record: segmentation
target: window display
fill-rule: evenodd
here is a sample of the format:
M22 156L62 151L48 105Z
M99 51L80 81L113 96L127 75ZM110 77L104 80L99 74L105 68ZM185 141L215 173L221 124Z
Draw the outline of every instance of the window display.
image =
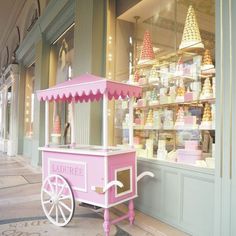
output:
M35 65L34 63L28 68L27 69L26 74L25 93L25 136L28 137L32 137L33 133L33 129L34 113L34 91L35 71Z
M72 75L73 60L74 50L74 24L72 24L53 44L51 47L50 58L50 87L63 82L69 79L71 79ZM60 103L55 103L50 106L50 122L51 142L54 144L60 144L62 143L67 144L70 139L70 125L69 114L70 106L62 102L58 102Z
M122 42L117 43L116 49L120 51L129 49L129 55L132 55L130 68L130 57L123 55L117 55L117 80L126 80L143 88L142 96L135 103L133 124L134 128L134 143L138 157L162 160L205 167L214 167L215 118L215 96L214 39L214 5L206 4L211 1L205 1L207 9L203 11L203 7L193 0L191 6L187 1L168 1L168 4L160 0L161 4L156 4L152 6L158 13L152 16L143 9L140 20L135 22L129 11L120 16L117 21L118 26L124 26L117 29L123 40L127 39L126 43ZM127 145L129 140L128 127L129 123L128 106L122 101L116 102L115 130L116 144ZM122 75L118 74L121 70L125 71L123 60L126 59L126 72ZM134 42L130 47L130 42ZM205 20L211 23L206 23Z

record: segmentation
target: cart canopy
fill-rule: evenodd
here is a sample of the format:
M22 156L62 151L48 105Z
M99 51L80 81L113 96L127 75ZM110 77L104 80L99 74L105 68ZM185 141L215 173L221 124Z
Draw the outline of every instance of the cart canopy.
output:
M104 78L89 74L85 74L80 76L79 76L72 79L59 84L53 87L43 90L37 91L37 96L40 101L61 101L70 102L73 100L77 102L99 101L103 96L103 94L107 93L109 100L121 98L124 99L128 97L140 97L142 88L138 86L133 85L114 81L108 80Z

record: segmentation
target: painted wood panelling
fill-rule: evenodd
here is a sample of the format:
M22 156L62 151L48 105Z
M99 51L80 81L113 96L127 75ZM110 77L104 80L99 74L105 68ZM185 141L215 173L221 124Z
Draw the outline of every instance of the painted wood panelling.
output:
M136 200L135 207L143 212L172 225L194 236L209 236L213 235L214 205L214 171L205 169L195 168L195 170L191 169L191 167L180 168L176 168L173 163L163 164L156 162L144 160L139 160L138 165L138 173L145 171L152 171L155 175L155 179L145 178L140 182L138 187L139 191L138 192L139 196Z

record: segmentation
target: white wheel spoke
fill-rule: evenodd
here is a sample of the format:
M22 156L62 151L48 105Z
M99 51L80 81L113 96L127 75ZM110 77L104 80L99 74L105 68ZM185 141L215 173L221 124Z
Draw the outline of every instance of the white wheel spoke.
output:
M58 205L58 207L60 211L64 221L65 223L66 221L67 220L63 211L60 205Z
M65 187L66 184L65 181L58 194L59 197L61 195Z
M72 198L69 196L62 196L64 197L60 197L59 200L63 200L70 199Z
M53 204L49 212L48 213L49 217L50 216L53 210L55 205Z
M72 212L72 208L71 210L67 205L60 201L59 200L59 204L69 211L70 212Z
M51 197L52 197L52 193L45 189L42 190L49 195Z
M43 201L43 204L47 204L51 203L51 199L45 201Z
M58 206L56 204L56 221L58 224Z
M50 187L52 191L53 194L55 192L52 184L49 178L48 181Z
M56 181L56 188L55 192L57 195L58 189L58 177L57 176L55 177L56 179L55 183Z

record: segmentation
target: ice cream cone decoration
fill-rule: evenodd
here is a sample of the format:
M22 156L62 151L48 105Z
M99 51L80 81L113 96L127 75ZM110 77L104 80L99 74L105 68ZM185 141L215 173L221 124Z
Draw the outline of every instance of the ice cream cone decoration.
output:
M206 49L204 53L203 59L203 63L201 68L202 70L206 70L214 68L214 66L212 60L211 54L209 49Z
M203 43L202 42L198 25L195 13L193 8L192 5L190 5L188 11L185 23L182 39L181 43L179 47L180 50L188 50L190 51L196 49L203 49L204 47Z
M141 52L140 59L138 63L139 64L146 63L150 62L155 59L155 55L153 49L151 37L150 32L147 30L144 35L143 43Z

